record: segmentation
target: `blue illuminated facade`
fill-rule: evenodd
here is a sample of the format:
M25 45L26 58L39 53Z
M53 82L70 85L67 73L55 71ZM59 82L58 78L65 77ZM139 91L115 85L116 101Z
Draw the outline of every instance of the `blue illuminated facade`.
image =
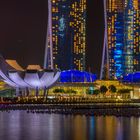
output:
M115 39L115 45L112 51L112 48L111 50L113 54L113 56L112 56L114 60L114 62L115 62L113 67L115 67L112 69L115 69L115 76L118 77L119 77L124 74L124 62L123 51L124 41L123 43L124 35L124 29L123 31L124 27L123 19L123 14L121 12L117 14L117 17L115 23L115 28L116 32L114 33L116 41Z
M134 72L136 73L131 73L126 76L123 77L123 79L121 79L123 83L124 82L128 83L126 82L131 83L140 83L140 72Z
M95 82L93 81L97 80L97 76L94 74L83 71L73 70L69 70L67 71L62 71L60 77L60 82L65 83L70 83L68 82L72 83L76 83L76 82L80 83L89 82L87 83L91 82Z
M106 0L107 6L107 29L108 41L109 69L109 76L111 79L115 79L136 71L140 71L140 37L139 39L140 33L140 20L139 16L140 8L140 1L138 0Z

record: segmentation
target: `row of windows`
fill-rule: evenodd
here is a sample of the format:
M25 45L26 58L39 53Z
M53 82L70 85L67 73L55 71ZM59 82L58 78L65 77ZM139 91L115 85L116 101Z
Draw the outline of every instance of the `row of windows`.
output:
M134 64L134 66L139 64L140 62L140 57L135 57L136 54L137 56L140 52L140 50L138 49L140 45L140 40L139 36L140 28L139 22L140 24L139 16L139 12L140 10L138 6L138 0L107 0L107 15L108 37L108 41L110 64L111 69L115 72L114 75L120 75L120 76L125 73L132 71ZM132 2L131 4L128 2ZM126 62L125 64L124 66L124 62ZM140 70L140 69L138 69L136 70ZM132 57L129 56L131 55ZM125 66L125 70L124 68Z
M53 50L54 60L55 66L59 67L59 66L61 62L58 62L57 59L58 59L61 61L60 59L62 58L67 60L69 58L63 58L63 56L60 56L59 52L69 51L73 51L75 52L65 52L70 54L67 56L70 57L71 57L71 53L73 53L72 57L75 57L72 59L75 59L79 61L77 62L70 62L72 63L68 65L74 65L74 68L81 70L84 70L85 68L85 40L86 42L85 35L86 35L85 30L86 32L85 23L85 18L83 12L86 12L86 0L82 0L78 1L76 0L72 1L60 0L62 1L56 0L52 0L52 24L53 28L52 32L53 36L53 45L54 49ZM68 48L72 48L68 50L65 49ZM63 55L65 53L60 53Z

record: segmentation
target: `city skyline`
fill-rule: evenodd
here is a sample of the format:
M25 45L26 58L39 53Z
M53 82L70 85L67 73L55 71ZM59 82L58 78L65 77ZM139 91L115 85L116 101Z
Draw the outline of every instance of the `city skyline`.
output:
M1 1L1 5L2 7L1 9L2 21L0 24L2 29L1 36L2 36L0 41L1 43L0 53L6 58L12 59L16 59L20 64L25 67L29 64L40 64L43 68L44 57L45 43L46 39L47 19L47 10L48 4L47 6L47 1L43 0L42 2L35 1L33 2L32 0L29 2L25 0L26 1L16 1L16 0L12 2L6 1ZM87 32L86 39L87 37L86 64L86 70L95 73L99 76L102 50L102 40L103 26L102 7L102 3L98 2L99 1L94 1L94 3L90 1L87 1L87 26L86 28ZM99 57L99 61L98 62L93 58L95 58ZM102 9L99 11L98 13L98 9ZM93 13L93 8L95 9ZM96 18L99 16L101 18ZM32 56L31 54L32 51Z

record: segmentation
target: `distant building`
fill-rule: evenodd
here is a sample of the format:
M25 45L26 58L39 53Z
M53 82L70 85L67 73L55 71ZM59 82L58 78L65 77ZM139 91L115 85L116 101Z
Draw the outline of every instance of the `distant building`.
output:
M76 95L85 95L86 93L89 94L89 93L93 94L93 90L98 88L96 87L99 86L95 84L95 83L97 79L97 78L96 74L93 74L85 71L73 70L64 70L66 71L62 71L60 75L59 82L57 82L55 86L53 88L49 89L49 93L54 93L55 90L60 89L58 90L62 89L63 91L63 95L69 93L69 94L74 93Z
M123 76L122 80L121 78L120 80L123 82L130 83L130 84L135 83L139 83L140 85L140 72L132 72L134 73L130 73L127 75Z
M58 82L63 83L92 83L96 81L97 79L97 78L96 74L94 74L84 71L72 70L68 70L66 71L62 71L60 77L60 81Z
M109 78L114 79L122 76L136 71L140 71L140 37L139 39L140 33L140 20L139 16L140 10L140 1L138 0L104 0L105 9L106 23L105 30L106 34L104 35L107 35L105 39L104 47L108 51L103 51L107 53L108 57L103 58L107 58Z
M52 49L53 63L54 68L59 68L62 70L74 69L81 70L85 70L85 58L86 38L86 0L51 0L50 5L51 9L51 13L49 14L52 19L49 24L51 29L48 34L48 38L49 42L46 42L50 45L51 44L52 45ZM53 43L49 43L50 42L51 42Z
M1 80L6 83L11 87L15 89L16 89L16 95L20 95L19 94L26 96L27 95L28 97L29 93L29 90L35 90L36 92L36 96L38 96L39 90L44 90L44 96L46 96L47 89L48 89L54 85L58 80L60 76L61 73L60 70L52 69L40 69L42 68L38 65L30 65L26 68L28 69L23 69L17 62L16 60L8 60L6 61L0 54L0 80Z

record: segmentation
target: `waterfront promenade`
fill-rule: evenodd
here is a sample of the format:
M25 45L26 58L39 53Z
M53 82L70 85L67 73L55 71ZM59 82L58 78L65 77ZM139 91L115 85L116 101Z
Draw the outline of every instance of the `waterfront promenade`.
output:
M132 116L139 117L140 115L140 102L139 100L121 99L103 99L105 98L99 99L81 98L75 99L77 98L66 98L68 99L60 98L49 99L43 98L29 98L25 97L27 98L11 98L13 99L7 98L3 98L3 102L2 100L0 106L0 111L5 111L10 113L11 111L20 110L26 110L28 114L29 113L47 113L52 114L52 113L69 115L69 114L73 115L77 115L77 114L81 115L85 115L89 116L93 115L97 116L104 115L111 115L119 117L120 116L124 116L128 117Z

